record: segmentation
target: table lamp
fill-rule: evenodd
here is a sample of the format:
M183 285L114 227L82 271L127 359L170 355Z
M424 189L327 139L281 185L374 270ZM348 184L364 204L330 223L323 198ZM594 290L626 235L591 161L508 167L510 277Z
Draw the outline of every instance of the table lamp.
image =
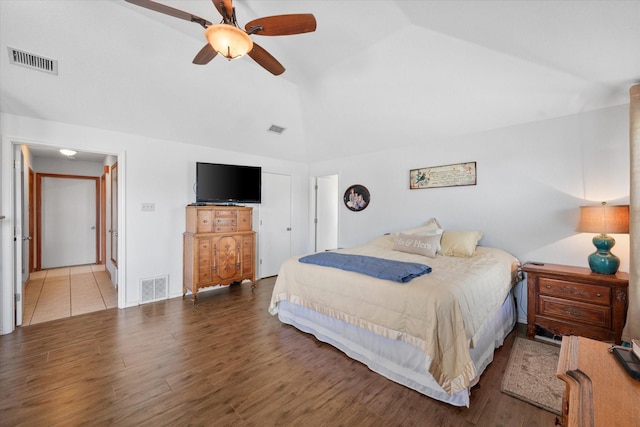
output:
M610 252L611 248L615 245L615 239L605 233L629 233L629 205L608 206L605 201L599 206L580 206L580 221L576 231L580 232L601 233L592 238L593 243L597 250L588 257L588 262L590 267L593 272L601 274L615 274L618 270L620 262L619 258Z

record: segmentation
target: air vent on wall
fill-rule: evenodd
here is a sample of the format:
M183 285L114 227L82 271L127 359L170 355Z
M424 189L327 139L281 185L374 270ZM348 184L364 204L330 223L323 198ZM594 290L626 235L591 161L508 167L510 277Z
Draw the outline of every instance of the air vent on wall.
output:
M141 299L141 303L146 303L160 300L168 298L168 276L160 276L160 277L141 279L140 282Z
M8 46L8 51L10 59L10 63L15 64L54 75L58 75L58 61L14 48Z
M285 129L286 128L275 125L272 124L268 131L279 134L281 134Z

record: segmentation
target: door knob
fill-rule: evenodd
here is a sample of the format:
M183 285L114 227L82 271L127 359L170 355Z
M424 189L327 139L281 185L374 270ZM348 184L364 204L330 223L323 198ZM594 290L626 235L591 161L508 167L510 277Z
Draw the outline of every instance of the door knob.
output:
M291 231L291 227L287 227L286 231Z
M92 225L91 230L95 230L96 228L97 227L93 226Z

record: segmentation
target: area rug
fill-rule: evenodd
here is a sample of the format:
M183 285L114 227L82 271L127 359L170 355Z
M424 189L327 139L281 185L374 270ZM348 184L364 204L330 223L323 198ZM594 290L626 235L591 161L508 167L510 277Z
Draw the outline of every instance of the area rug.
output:
M516 337L514 344L512 348L509 361L503 378L501 390L505 393L553 413L561 416L562 398L565 388L565 383L556 377L560 347L520 337Z

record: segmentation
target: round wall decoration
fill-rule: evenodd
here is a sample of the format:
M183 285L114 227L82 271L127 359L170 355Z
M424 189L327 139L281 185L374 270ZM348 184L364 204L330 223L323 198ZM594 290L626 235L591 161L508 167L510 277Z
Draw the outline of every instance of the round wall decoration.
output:
M348 187L344 194L343 200L346 207L353 211L360 211L365 209L369 205L370 199L370 194L367 188L361 185L353 185Z

